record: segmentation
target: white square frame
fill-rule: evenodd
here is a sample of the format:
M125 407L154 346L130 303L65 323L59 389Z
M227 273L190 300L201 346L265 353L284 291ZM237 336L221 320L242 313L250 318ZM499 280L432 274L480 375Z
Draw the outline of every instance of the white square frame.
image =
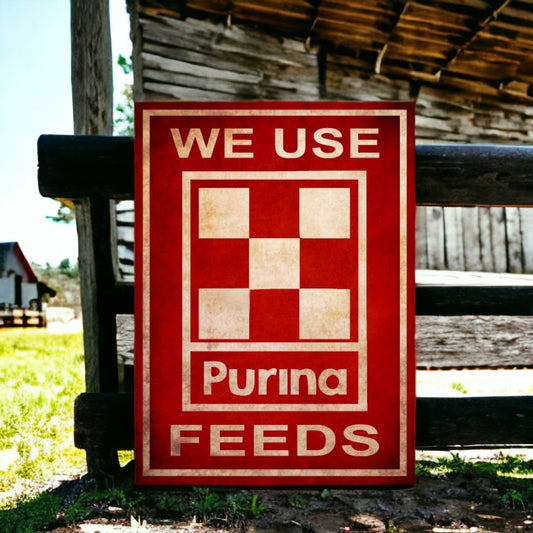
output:
M182 255L183 259L182 272L182 408L183 412L192 411L252 411L272 409L272 405L259 403L213 404L192 403L191 396L193 381L191 375L191 353L195 351L225 352L232 351L247 352L264 352L281 351L285 352L326 351L346 352L347 357L357 358L357 366L358 378L357 395L351 403L304 403L276 404L276 411L330 411L334 412L347 411L367 411L367 287L366 264L367 259L366 198L366 182L367 176L365 171L257 171L253 172L239 171L232 172L216 171L183 171L182 176ZM218 341L214 342L196 341L191 340L191 187L192 181L207 181L230 181L272 180L325 181L346 181L347 185L354 182L358 183L358 230L357 241L358 285L357 324L358 338L357 342L337 340L316 341L278 342Z

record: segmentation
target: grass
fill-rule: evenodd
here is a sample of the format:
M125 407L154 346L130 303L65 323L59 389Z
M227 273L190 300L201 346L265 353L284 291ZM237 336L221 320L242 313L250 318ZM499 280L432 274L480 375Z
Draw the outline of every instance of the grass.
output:
M58 474L81 473L85 468L85 454L73 446L73 400L84 388L82 333L54 334L41 330L0 329L0 533L29 533L60 525L72 525L87 518L101 516L106 508L115 507L125 516L175 519L208 522L231 526L258 516L268 509L252 491L203 488L175 489L156 494L135 488L131 479L123 479L111 488L102 489L88 482L83 483L81 493L68 498L66 503L50 491L42 492L43 482ZM490 478L492 485L498 490L502 503L514 509L533 509L533 461L501 455L492 461L470 462L453 453L451 458L417 461L418 477L455 477ZM290 507L305 508L308 502L302 495L294 494L287 503ZM121 458L122 465L132 459L132 452L122 452ZM331 497L328 489L321 491L322 499ZM458 381L454 388L461 392L462 384ZM392 523L387 531L397 530Z
M73 400L84 388L83 342L81 333L52 334L40 329L0 329L0 509L12 506L18 497L31 493L33 487L59 474L77 473L84 469L85 454L73 446Z
M500 495L502 502L513 508L519 508L525 510L533 509L533 460L525 460L518 456L508 456L501 453L492 461L483 461L475 462L467 461L456 454L452 453L450 458L440 458L436 460L425 460L417 461L416 468L417 477L450 478L460 476L477 479L486 478L490 479L492 485Z
M268 509L256 495L247 490L228 490L194 487L162 492L143 491L136 488L130 479L121 478L114 487L102 489L95 484L86 483L76 500L64 505L57 496L49 492L45 492L31 499L22 498L14 508L0 512L0 532L5 533L31 533L54 527L72 526L88 518L107 518L113 520L132 517L141 522L141 517L181 520L190 523L206 523L229 527L237 526L247 519L256 517Z

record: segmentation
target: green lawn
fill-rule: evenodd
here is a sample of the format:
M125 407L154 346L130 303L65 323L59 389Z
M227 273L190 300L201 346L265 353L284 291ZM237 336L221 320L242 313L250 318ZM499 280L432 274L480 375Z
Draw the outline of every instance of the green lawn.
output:
M197 488L164 493L138 490L131 479L117 480L117 485L102 490L94 483L85 485L81 493L64 501L42 484L56 475L78 474L85 471L85 454L73 446L73 400L84 388L83 346L81 333L49 333L44 330L0 329L0 533L30 533L57 526L70 526L86 518L101 516L103 509L119 508L123 516L159 517L190 521L196 518L207 521L223 516L226 524L240 523L245 519L257 517L267 510L267 505L251 491ZM533 461L501 455L492 461L471 463L452 453L451 459L422 460L417 463L417 476L444 479L474 479L490 485L499 496L502 506L527 511L533 506ZM329 497L327 489L317 498L321 501ZM304 503L294 497L294 506ZM129 451L122 459L132 459Z
M54 476L79 473L85 468L85 453L75 448L73 442L73 403L75 398L84 388L83 342L81 333L58 334L39 329L0 329L0 509L8 507L22 494L28 494L41 482L48 480Z

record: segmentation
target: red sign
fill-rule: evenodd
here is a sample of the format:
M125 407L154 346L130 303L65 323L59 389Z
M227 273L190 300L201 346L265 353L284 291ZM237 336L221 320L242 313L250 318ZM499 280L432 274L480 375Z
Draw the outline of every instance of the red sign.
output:
M136 427L136 482L156 484L323 485L409 484L414 482L414 234L413 109L410 104L300 103L142 103L136 107Z

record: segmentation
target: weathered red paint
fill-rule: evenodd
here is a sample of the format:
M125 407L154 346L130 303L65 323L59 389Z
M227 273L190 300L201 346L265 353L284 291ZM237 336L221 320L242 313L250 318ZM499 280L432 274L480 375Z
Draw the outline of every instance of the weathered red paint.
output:
M405 484L414 483L414 224L413 109L411 104L331 103L142 103L136 107L136 482L153 484L326 485Z

